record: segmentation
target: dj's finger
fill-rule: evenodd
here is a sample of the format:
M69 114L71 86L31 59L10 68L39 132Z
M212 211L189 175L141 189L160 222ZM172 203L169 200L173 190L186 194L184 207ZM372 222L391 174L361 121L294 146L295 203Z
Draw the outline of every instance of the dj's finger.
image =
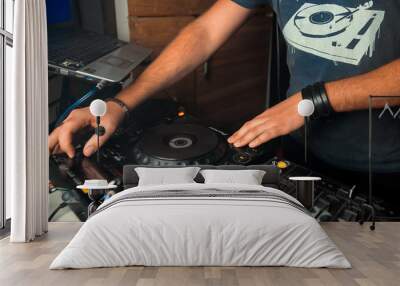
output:
M251 142L261 134L267 129L267 126L265 125L259 125L251 129L246 130L246 132L235 142L235 146L238 147L242 147L247 145Z
M257 137L252 141L250 142L249 147L251 148L255 148L273 139L274 137L274 136L271 132L267 131L265 131Z
M59 144L61 151L66 153L69 158L73 158L75 155L75 151L72 141L73 143L73 136L72 132L68 131L64 131L66 132L61 132L59 138Z
M49 153L51 154L53 151L56 145L58 145L58 141L59 129L61 128L57 128L49 135L48 140L48 145Z
M237 131L231 136L228 139L228 143L233 144L236 146L238 140L244 135L247 130L246 124L245 124Z
M98 148L97 141L98 139L96 134L94 134L87 142L84 147L83 152L83 154L87 157L91 156L92 154L96 152ZM105 127L106 131L105 134L99 137L99 145L100 147L110 138L113 133L112 131L107 130L107 127Z
M59 144L56 144L56 145L53 149L50 154L58 154L63 152L61 150Z
M246 135L249 131L263 124L264 120L263 120L260 118L256 118L252 120L247 122L237 131L229 138L228 137L228 142L235 145L236 147L240 147L244 145L239 144L239 141L241 141L242 137Z
M59 131L59 138L58 143L60 148L62 152L64 152L69 156L67 157L73 158L75 155L75 149L73 145L73 138L74 134L82 128L82 123L73 121L66 122L65 120L65 122L62 126Z

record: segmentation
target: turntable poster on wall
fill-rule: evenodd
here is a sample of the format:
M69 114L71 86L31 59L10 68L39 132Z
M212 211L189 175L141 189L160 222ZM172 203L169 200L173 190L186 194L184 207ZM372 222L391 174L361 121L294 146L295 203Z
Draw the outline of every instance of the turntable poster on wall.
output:
M385 17L385 11L373 10L374 1L369 1L357 7L346 7L334 4L317 4L305 3L291 18L286 24L283 30L283 33L288 43L296 49L333 61L355 65L359 65L363 57L367 56L372 57L374 52L376 39L379 38L380 27Z

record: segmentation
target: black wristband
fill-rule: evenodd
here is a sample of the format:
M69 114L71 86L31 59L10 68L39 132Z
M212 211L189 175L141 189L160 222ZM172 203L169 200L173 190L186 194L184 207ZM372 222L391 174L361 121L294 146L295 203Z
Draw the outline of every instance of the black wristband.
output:
M325 87L324 82L318 82L313 85L309 85L302 90L302 98L307 99L312 101L314 105L314 112L311 116L311 120L315 120L328 117L334 113L334 111L329 101Z
M302 98L305 99L312 101L312 102L314 106L314 111L312 115L309 117L313 120L315 120L319 118L318 112L315 107L317 105L316 100L316 98L314 98L315 90L314 92L314 87L311 85L309 85L304 88L301 93L302 93Z
M124 118L123 123L127 123L129 119L129 109L125 103L119 99L117 98L110 98L106 99L106 102L113 102L120 106L124 112Z
M318 82L320 83L315 84L315 88L318 89L318 94L319 92L322 103L321 106L321 116L324 117L329 117L332 113L333 115L334 111L329 100L325 87L325 84L322 82Z

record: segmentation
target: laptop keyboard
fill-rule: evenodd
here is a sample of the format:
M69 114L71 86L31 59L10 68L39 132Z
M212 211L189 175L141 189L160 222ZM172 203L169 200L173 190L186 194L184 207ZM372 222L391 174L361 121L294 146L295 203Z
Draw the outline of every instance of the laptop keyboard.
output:
M49 59L50 63L62 65L65 61L76 62L75 68L79 68L95 60L120 47L123 43L115 38L91 32L71 30L68 29L64 30L59 30L49 31L48 49Z

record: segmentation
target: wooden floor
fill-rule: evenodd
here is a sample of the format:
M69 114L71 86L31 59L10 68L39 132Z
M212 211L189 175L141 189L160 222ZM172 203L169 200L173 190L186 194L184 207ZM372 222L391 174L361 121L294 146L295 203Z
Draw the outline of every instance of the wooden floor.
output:
M133 267L101 269L75 270L48 270L49 264L78 230L81 224L77 223L51 223L49 233L43 237L29 244L10 244L7 238L0 241L0 286L7 286L28 285L26 286L47 285L57 286L66 285L70 286L105 285L138 285L142 286L163 285L169 286L190 285L225 285L230 286L241 285L245 286L278 285L347 285L381 285L385 286L400 285L400 223L378 223L376 231L369 231L368 225L360 226L355 223L324 223L323 227L344 253L353 265L353 269L346 270L324 269L310 269L275 267Z

